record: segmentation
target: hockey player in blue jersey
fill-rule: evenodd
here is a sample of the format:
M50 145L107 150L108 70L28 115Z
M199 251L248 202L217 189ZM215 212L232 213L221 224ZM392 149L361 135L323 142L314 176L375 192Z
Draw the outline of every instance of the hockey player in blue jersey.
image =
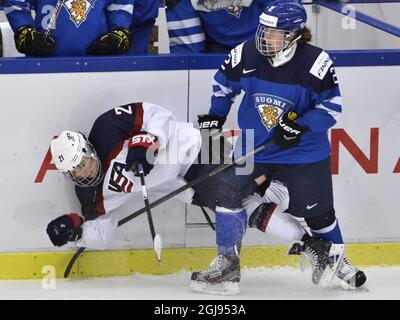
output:
M217 1L207 0L166 0L166 14L168 30L170 42L170 53L177 53L208 52L228 52L237 45L253 37L258 24L258 18L262 10L269 1L265 0L221 0Z
M230 190L222 190L216 196L216 234L218 249L218 256L208 269L192 274L192 288L198 291L227 282L239 283L240 278L239 257L237 248L246 230L247 215L242 204L244 186L261 174L274 177L287 185L290 196L290 204L287 211L294 216L303 217L315 237L331 241L326 259L332 268L332 273L359 288L366 280L365 274L350 264L344 256L343 240L334 208L330 156L330 145L327 132L336 122L342 109L339 86L331 58L325 51L307 43L311 36L306 26L307 13L301 4L290 1L276 1L264 8L254 39L241 44L233 49L214 77L210 114L204 117L206 121L214 120L215 128L220 129L228 114L235 97L244 91L237 118L243 133L242 146L246 150L246 135L254 133L254 148L267 144L266 148L254 155L254 171L249 175L237 175L234 168L223 175L224 187L230 186ZM251 226L261 227L268 216L265 210L257 210L249 220ZM318 271L320 261L315 261L316 253L295 245L290 253L306 253L313 262L314 271ZM321 281L320 273L313 271L313 283Z
M101 0L97 1L75 0L59 0L62 4L59 14L55 21L55 25L48 37L46 37L46 31L55 11L57 0L4 0L4 10L13 31L17 50L27 56L64 56L89 54L94 55L126 54L131 43L131 33L129 29L132 25L134 0ZM31 8L35 13L35 18L32 17Z

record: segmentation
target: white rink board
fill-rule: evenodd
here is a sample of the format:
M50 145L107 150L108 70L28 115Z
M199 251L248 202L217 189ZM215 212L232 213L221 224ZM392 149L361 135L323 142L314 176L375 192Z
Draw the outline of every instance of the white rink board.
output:
M311 28L314 39L316 45L327 50L375 49L396 49L400 47L400 38L362 22L349 18L357 14L364 14L382 22L390 24L398 28L400 27L400 3L379 3L374 4L349 4L345 6L343 10L348 16L338 13L322 6L319 13L310 13L310 6L307 6L309 19L307 23ZM311 15L314 19L310 19ZM309 22L316 22L311 24Z
M42 183L33 183L48 149L51 137L65 129L80 130L86 133L97 116L112 107L131 102L142 100L160 104L172 110L179 120L195 120L197 114L207 112L210 101L212 70L192 70L188 71L165 71L4 75L0 75L0 115L3 120L0 129L2 152L0 164L0 180L3 188L0 197L2 220L0 227L0 251L15 251L58 250L51 245L45 232L46 225L52 219L64 213L78 211L79 207L73 193L73 188L57 171L48 171ZM340 147L339 174L334 176L335 198L337 212L345 238L348 242L367 242L400 241L400 213L396 201L400 187L399 174L392 173L400 155L400 143L398 139L400 90L394 84L400 83L400 67L350 67L337 69L344 102L344 115L337 128L343 128L369 158L369 144L370 128L379 128L379 169L377 174L366 174L344 147ZM159 208L153 209L156 230L162 235L165 247L215 246L215 236L209 227L185 227L185 222L206 222L201 213L190 206L185 217L185 206L175 199ZM145 215L121 227L112 248L148 248L152 246L147 219ZM251 229L246 236L244 245L277 244L277 242ZM128 214L143 206L140 194L134 204L123 207L122 214ZM233 106L228 125L234 127L236 123Z
M339 174L334 176L334 186L336 210L341 222L342 231L345 237L353 242L392 242L400 240L400 208L398 202L400 186L400 173L393 173L396 165L400 159L400 142L399 138L400 118L399 100L400 96L400 67L337 68L338 77L341 84L341 90L344 104L342 117L335 128L343 128L357 144L362 151L369 157L370 149L370 128L379 128L378 174L368 174L357 164L352 156L341 146L339 160L340 164Z
M61 214L72 212L78 212L79 206L74 194L73 185L64 179L63 175L55 171L48 171L42 183L34 183L36 177L49 147L51 138L65 129L80 130L84 133L88 133L94 120L103 112L119 105L137 101L149 101L168 107L181 122L187 120L187 84L188 71L86 73L0 75L1 116L3 120L0 128L1 144L3 148L0 164L0 179L3 190L0 197L2 220L0 227L0 251L14 251L57 250L51 245L45 230L48 222ZM153 210L157 231L161 233L166 246L182 246L184 241L184 224L185 206L176 200L172 200L168 204ZM146 215L137 219L140 223L130 223L122 228L113 247L151 247L152 243ZM144 206L140 195L135 203L130 207L126 206L124 213L129 214Z

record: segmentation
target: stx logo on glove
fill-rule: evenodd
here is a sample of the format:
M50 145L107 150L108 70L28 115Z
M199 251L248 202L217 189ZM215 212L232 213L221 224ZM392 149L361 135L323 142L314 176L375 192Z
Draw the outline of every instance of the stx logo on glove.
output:
M128 148L140 147L145 147L154 146L156 149L157 137L147 134L139 134L134 136L133 136L129 142Z

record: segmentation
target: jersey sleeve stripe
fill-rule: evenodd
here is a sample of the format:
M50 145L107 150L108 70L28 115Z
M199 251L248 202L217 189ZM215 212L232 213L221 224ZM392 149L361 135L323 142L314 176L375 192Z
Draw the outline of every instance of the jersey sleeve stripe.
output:
M107 8L108 11L124 11L130 14L133 14L134 6L130 4L126 5L118 4L110 4Z
M316 105L317 110L318 109L320 109L325 111L336 120L337 122L341 114L341 106L329 102L325 102L322 104L323 103ZM335 109L337 110L332 110Z
M229 88L222 85L218 83L214 80L212 84L213 90L213 95L216 97L227 97L227 96L231 98L233 96L233 92L232 89Z
M183 29L168 30L168 34L170 38L188 36L196 34L201 34L203 33L203 29L199 26L194 26L194 27Z
M196 17L196 18L187 19L185 20L175 21L171 21L167 23L168 30L172 30L189 28L197 26L201 26L201 23L200 18Z
M195 34L186 36L176 37L170 38L170 44L171 46L176 45L189 44L196 43L200 42L205 41L205 37L204 33L198 33L200 34Z
M331 103L339 105L342 105L342 98L340 96L337 96L333 97L330 101Z
M5 14L8 14L15 11L22 11L24 9L25 11L29 11L28 10L27 6L26 9L24 6L24 8L13 5L14 6L4 7L3 10Z
M144 114L143 104L141 103L135 103L135 116L134 120L133 129L132 135L138 133L142 131Z

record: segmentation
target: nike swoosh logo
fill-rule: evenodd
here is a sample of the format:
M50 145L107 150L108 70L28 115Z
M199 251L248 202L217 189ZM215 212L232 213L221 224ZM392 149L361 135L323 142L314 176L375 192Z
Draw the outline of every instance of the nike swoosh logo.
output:
M257 69L251 69L249 70L243 69L243 74L246 74L254 71Z
M318 203L316 203L312 205L310 206L311 205L307 205L307 208L306 206L307 210L309 210L318 205Z
M284 135L284 138L287 140L292 140L296 138L296 136L290 136L292 137Z

